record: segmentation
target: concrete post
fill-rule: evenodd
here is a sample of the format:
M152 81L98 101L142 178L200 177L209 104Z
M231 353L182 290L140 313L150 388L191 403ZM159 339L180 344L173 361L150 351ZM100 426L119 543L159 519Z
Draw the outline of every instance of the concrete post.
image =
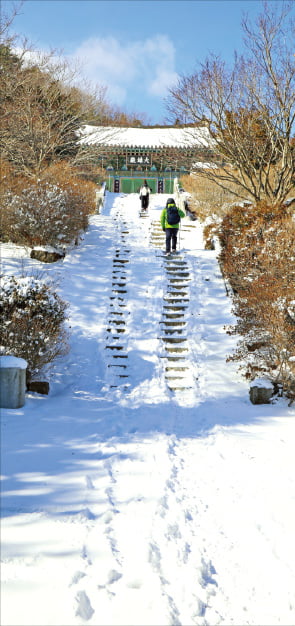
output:
M23 359L11 356L0 356L0 408L12 408L10 409L21 408L25 403L26 379L26 374L27 362Z

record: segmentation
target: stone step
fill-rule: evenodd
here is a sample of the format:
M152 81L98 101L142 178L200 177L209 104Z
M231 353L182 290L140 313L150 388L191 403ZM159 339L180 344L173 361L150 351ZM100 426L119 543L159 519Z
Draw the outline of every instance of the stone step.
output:
M172 315L172 319L181 318L179 317L184 317L184 315L187 310L187 306L177 306L173 304L171 306L167 305L164 304L163 309L164 309L163 314L166 318L168 316L171 320Z
M122 303L126 300L125 299L119 296L110 296L110 300L117 300L118 302L118 306L127 306L123 304L120 304L121 301Z
M174 286L168 286L164 293L166 298L168 295L169 299L178 298L178 299L185 298L189 297L189 290L185 290L185 288L177 288L177 286L172 285Z
M175 290L174 285L170 286L167 286L167 288L165 291L164 300L177 298L180 300L186 296L188 296L189 291L185 289L187 288L183 288L183 292L179 290ZM189 301L188 299L184 299L185 302Z
M187 289L190 287L189 282L190 284L190 280L177 278L166 277L167 281L166 284L168 288L174 287L177 289L181 288L186 289ZM113 279L116 280L116 278Z
M178 337L166 336L164 337L159 337L163 342L173 344L178 344L182 343L187 342L187 337Z
M178 372L185 372L189 371L189 367L187 366L180 367L178 366L173 366L175 367L170 366L166 366L165 369L165 371Z
M189 299L183 297L179 298L164 296L164 301L169 302L172 304L177 304L182 303L189 302Z
M187 310L188 309L188 305L186 304L182 304L181 300L177 303L169 303L169 300L172 298L168 298L168 304L167 302L163 304L163 309L168 312L183 312Z
M172 277L179 278L183 278L190 277L190 272L179 272L176 268L175 270L169 269L166 270L168 276L172 278Z
M182 322L186 324L185 319L182 313L167 313L169 314L163 313L163 315L165 318L161 323L165 324L165 320L170 321L172 320L178 323L179 322L183 323Z
M124 328L117 328L117 327L113 329L109 327L109 328L105 329L108 331L106 332L113 333L125 333L126 331L126 329ZM114 337L114 336L112 337L117 339L120 337L118 336Z
M160 323L168 327L169 329L169 327L173 328L173 327L177 328L178 327L182 327L186 325L186 322L182 321L168 321L164 320L160 321Z
M113 264L124 264L129 263L129 259L124 259L116 258L118 259L113 259Z
M188 352L188 348L175 346L176 345L166 345L165 348L166 351L170 353L176 353L183 354Z

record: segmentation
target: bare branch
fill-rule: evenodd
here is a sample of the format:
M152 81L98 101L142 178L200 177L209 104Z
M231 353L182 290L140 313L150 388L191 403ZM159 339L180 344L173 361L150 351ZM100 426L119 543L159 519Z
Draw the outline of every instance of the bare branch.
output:
M240 185L241 192L256 202L265 199L271 204L281 203L292 189L294 175L295 155L292 143L292 128L294 132L295 106L295 60L293 48L294 36L294 23L288 18L291 5L284 2L280 10L273 11L266 2L263 13L253 28L245 18L243 26L247 39L248 57L236 56L231 70L219 57L212 55L201 65L199 70L189 77L181 77L177 86L170 89L170 97L166 104L171 117L176 117L184 122L206 123L215 143L216 161L219 167L215 174L222 186L228 182ZM203 175L212 179L212 170L204 170Z

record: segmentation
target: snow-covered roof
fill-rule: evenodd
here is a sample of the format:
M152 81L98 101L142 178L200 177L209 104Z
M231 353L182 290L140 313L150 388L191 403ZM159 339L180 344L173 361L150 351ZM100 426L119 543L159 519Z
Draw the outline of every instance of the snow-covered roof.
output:
M156 148L171 147L186 148L199 146L207 147L213 144L207 127L200 127L174 128L170 127L158 128L138 128L116 127L102 127L86 125L79 130L80 142L84 144L101 144L111 146L117 146L145 148Z
M197 162L192 164L192 169L217 169L217 165L211 162Z

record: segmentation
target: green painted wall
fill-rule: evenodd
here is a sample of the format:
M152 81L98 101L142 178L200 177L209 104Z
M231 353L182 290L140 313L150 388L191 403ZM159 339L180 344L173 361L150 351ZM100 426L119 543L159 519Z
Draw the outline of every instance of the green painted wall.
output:
M170 179L165 179L164 182L164 193L169 193L173 194L173 179L169 180Z
M106 186L108 191L114 191L114 180L119 178L120 182L120 192L128 194L129 193L138 193L141 186L145 179L154 194L158 192L158 177L150 178L138 177L119 175L112 174L106 177ZM173 177L165 178L162 177L164 184L163 193L173 193Z

